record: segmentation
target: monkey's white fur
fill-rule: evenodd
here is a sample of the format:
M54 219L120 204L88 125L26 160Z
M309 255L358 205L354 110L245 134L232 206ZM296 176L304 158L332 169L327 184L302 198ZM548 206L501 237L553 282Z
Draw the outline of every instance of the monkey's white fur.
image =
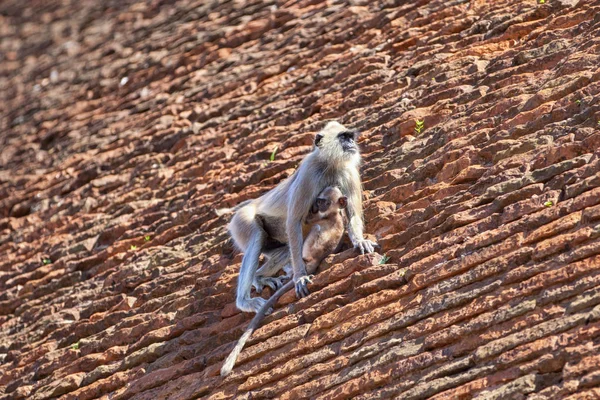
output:
M302 224L318 194L328 186L337 186L348 199L346 210L348 224L347 229L350 240L361 252L372 252L375 243L363 238L362 203L362 190L359 172L361 158L356 144L357 132L349 130L337 122L329 122L316 136L314 150L305 157L293 175L259 198L253 200L236 211L229 225L229 230L237 246L244 253L238 281L236 305L241 311L256 312L265 304L266 300L260 297L250 298L251 287L255 277L272 276L286 264L287 259L290 255L296 294L300 297L307 293L306 285L309 281L302 255ZM256 274L261 253L265 254L267 261ZM269 248L268 243L273 241L286 245L276 248Z

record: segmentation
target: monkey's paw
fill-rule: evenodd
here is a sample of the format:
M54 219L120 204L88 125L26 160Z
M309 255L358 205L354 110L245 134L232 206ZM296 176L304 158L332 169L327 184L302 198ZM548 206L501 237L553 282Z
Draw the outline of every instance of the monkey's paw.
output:
M370 253L374 252L374 247L375 247L379 245L375 242L369 240L364 239L360 240L359 240L354 243L354 248L358 249L361 253L361 254Z
M303 276L298 279L295 283L295 289L296 295L298 298L302 298L308 296L310 293L307 287L308 283L312 283L312 279L314 278L314 274L309 276Z
M261 293L264 287L265 286L269 286L274 292L284 285L284 283L288 280L287 276L270 277L264 276L257 276L253 281L253 285L255 288L257 293Z
M252 312L257 313L264 305L268 301L260 297L251 298L241 299L236 300L236 305L239 310L246 312Z

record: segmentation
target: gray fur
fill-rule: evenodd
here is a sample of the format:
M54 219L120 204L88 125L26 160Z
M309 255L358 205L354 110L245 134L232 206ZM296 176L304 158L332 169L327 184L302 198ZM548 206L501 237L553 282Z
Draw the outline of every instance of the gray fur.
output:
M350 131L338 122L329 122L317 135L318 143L310 154L305 157L294 174L267 193L239 209L234 216L229 226L229 230L236 244L244 254L238 280L236 304L240 310L257 312L267 301L261 298L250 298L251 286L257 271L260 254L270 239L289 245L293 275L297 293L306 293L306 267L302 257L302 223L319 193L328 186L337 186L348 199L347 209L348 235L352 242L361 252L372 252L374 243L363 238L362 202L362 189L359 172L361 158L355 143L356 137L346 140L338 136Z

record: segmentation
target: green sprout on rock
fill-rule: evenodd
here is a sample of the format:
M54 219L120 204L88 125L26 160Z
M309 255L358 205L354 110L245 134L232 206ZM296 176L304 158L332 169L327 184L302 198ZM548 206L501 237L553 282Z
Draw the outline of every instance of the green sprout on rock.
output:
M276 153L278 149L278 145L277 147L276 145L273 151L270 156L270 161L273 162L275 158Z
M379 264L379 265L386 264L390 259L390 257L385 254L384 254L382 258L380 259Z
M415 132L417 135L421 133L424 129L424 120L416 120L415 131Z
M553 201L549 200L545 202L544 201L544 206L547 207L552 207L554 205Z

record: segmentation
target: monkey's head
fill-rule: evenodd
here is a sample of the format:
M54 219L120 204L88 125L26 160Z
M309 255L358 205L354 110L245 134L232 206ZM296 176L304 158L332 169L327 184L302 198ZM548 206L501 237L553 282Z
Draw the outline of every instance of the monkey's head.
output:
M347 197L343 195L339 188L335 187L326 187L318 196L316 200L311 208L311 213L315 214L318 213L325 214L329 214L332 212L336 212L345 208L347 204Z
M355 161L358 163L360 159L359 149L357 143L359 133L357 130L349 129L335 121L326 123L328 124L315 136L315 151L321 157L331 162L342 161Z

